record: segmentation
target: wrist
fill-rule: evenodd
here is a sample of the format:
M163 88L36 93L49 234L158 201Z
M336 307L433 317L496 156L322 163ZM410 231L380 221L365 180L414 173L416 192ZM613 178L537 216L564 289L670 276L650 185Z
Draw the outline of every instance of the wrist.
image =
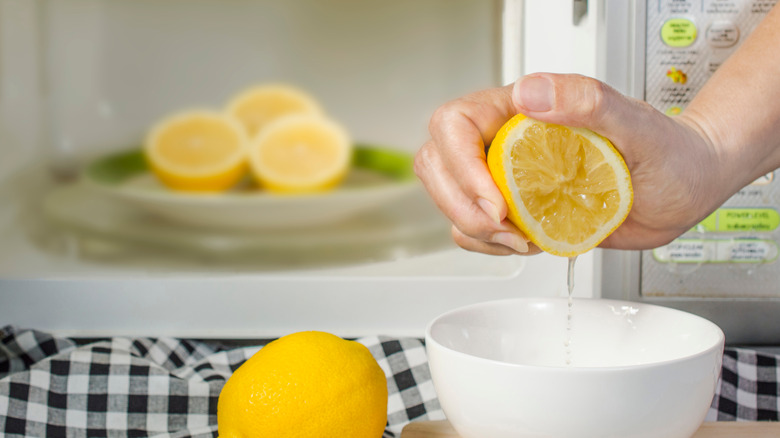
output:
M683 163L680 168L688 170L690 189L693 195L690 206L694 219L693 225L703 219L720 206L735 193L754 179L739 171L744 168L739 164L745 157L735 156L735 149L730 147L728 143L724 142L714 125L700 112L686 110L686 112L672 119L681 128L684 133L680 138L684 140L680 159Z

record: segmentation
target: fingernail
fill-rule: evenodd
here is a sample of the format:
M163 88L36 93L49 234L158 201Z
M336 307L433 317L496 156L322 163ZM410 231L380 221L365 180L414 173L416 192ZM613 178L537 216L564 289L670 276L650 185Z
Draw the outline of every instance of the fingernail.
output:
M513 233L505 232L501 232L493 235L491 240L495 243L501 244L513 249L517 252L522 253L528 252L528 245L526 241L522 238Z
M477 202L480 207L495 223L500 224L501 220L497 207L491 202L486 199L482 198L478 198Z
M554 101L554 88L552 83L548 78L541 76L522 77L514 88L514 94L516 103L529 110L539 112L551 111Z

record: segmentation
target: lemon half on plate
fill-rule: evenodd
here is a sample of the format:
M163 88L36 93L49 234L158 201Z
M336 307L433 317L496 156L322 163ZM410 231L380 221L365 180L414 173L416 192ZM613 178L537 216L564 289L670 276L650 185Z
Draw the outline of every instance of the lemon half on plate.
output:
M544 123L519 114L511 119L499 130L488 151L488 165L492 176L508 203L508 218L535 244L544 251L555 255L571 257L585 252L595 247L617 228L627 217L633 201L633 192L629 171L621 155L607 139L589 130Z
M144 149L150 167L164 185L175 190L202 192L213 192L225 190L235 185L244 175L247 169L246 158L247 137L239 122L231 117L208 110L194 110L176 114L166 118L152 128L147 137Z
M270 191L280 193L309 193L326 191L338 185L348 173L352 156L352 145L346 130L336 122L317 115L290 115L278 119L268 124L250 144L248 150L249 162L255 178L262 187Z
M268 124L281 117L296 114L321 115L323 111L319 103L315 98L299 88L285 84L267 84L254 87L243 91L231 99L227 106L226 112L241 122L250 138L254 137Z

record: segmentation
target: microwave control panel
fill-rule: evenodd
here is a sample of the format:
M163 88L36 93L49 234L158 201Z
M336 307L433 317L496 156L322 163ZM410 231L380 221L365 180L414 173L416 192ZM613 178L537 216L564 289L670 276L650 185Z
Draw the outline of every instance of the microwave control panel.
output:
M780 175L766 174L738 192L719 209L691 230L669 244L651 251L643 251L641 257L640 292L643 296L674 297L739 298L753 297L757 298L780 297L780 263L778 259L780 236ZM679 115L691 101L697 92L726 59L735 51L775 4L778 0L646 0L645 66L644 92L646 101L669 116Z

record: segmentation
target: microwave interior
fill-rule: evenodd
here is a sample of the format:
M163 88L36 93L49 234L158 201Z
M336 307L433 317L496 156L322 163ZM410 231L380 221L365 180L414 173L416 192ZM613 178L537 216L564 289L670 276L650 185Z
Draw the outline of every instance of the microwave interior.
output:
M328 116L342 124L356 144L396 152L408 159L427 138L427 123L436 106L469 92L501 84L501 2L464 0L384 1L341 0L329 1L211 0L161 1L151 0L44 0L20 2L0 1L0 84L3 211L0 228L5 236L0 255L0 274L4 277L38 278L89 275L103 276L112 272L157 272L214 270L248 272L329 268L397 259L451 248L448 226L417 186L365 214L338 222L309 223L305 226L238 229L229 226L201 227L161 220L127 205L126 199L88 190L77 183L90 165L105 157L140 148L149 130L166 116L193 109L223 110L231 98L252 87L282 83L303 90L318 101ZM358 197L352 202L369 202Z

